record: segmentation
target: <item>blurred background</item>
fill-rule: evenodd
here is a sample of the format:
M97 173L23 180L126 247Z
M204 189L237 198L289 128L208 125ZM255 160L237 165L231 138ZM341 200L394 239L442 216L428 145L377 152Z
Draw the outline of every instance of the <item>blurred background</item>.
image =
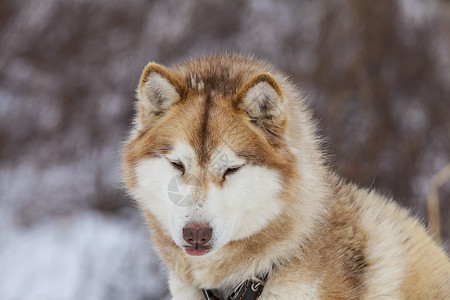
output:
M364 1L258 0L248 1L86 0L66 1L58 0L24 1L0 0L0 299L164 299L168 297L165 271L151 248L151 238L134 204L121 189L119 170L119 154L121 143L126 137L133 111L134 91L142 69L149 60L168 65L187 58L228 50L256 56L272 63L292 76L302 89L320 123L332 164L339 173L362 186L375 188L408 208L423 221L427 221L426 200L431 178L450 161L450 1L433 0ZM450 220L450 183L439 189L442 233L445 247L449 250Z

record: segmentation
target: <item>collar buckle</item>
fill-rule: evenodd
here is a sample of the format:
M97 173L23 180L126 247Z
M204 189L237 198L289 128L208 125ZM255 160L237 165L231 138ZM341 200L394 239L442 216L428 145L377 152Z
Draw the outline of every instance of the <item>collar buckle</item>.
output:
M243 281L234 288L232 292L228 295L227 300L248 299L258 299L263 289L267 279L269 273L267 273L262 276L256 276L256 278L251 279L247 279ZM205 297L205 300L218 300L218 298L213 294L213 290L207 290L203 289L202 291Z
M234 300L236 300L239 294L239 292L240 292L247 281L248 280L246 280L242 281L239 285L238 284L235 288L229 295L229 299Z

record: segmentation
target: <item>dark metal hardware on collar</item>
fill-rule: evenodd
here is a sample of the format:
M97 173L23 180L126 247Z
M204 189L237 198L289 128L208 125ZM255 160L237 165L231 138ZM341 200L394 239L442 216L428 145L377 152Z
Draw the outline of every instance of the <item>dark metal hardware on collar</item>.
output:
M268 273L261 277L257 276L255 280L249 279L245 280L236 286L232 292L229 295L226 300L255 300L259 298L263 290L266 280L268 276ZM205 300L221 300L215 296L212 290L205 290L205 289L201 291L205 297Z
M239 294L239 293L247 281L248 280L245 280L242 282L237 286L236 287L230 294L228 297L230 300L235 300Z

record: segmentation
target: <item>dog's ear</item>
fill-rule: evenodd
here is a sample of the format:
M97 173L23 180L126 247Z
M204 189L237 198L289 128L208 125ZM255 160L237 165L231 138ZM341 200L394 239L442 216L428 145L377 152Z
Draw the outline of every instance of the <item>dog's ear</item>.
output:
M254 77L246 83L239 89L235 102L236 106L246 112L252 123L269 133L273 135L278 136L284 132L285 116L283 108L283 97L282 92L277 82L270 74L263 73Z
M163 115L171 106L181 100L186 90L184 82L178 74L156 63L149 63L143 71L137 91L138 100L138 114L136 122L138 129L144 129L156 118Z

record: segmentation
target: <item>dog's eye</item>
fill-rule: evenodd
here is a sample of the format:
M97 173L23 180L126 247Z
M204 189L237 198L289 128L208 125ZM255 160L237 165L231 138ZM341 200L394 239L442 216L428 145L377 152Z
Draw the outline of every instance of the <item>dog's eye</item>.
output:
M229 168L225 171L223 175L223 179L226 179L226 176L231 175L237 172L242 166L241 164L241 166L237 166Z
M172 161L170 162L171 164L174 168L182 173L183 176L185 172L185 168L183 164L179 161Z

